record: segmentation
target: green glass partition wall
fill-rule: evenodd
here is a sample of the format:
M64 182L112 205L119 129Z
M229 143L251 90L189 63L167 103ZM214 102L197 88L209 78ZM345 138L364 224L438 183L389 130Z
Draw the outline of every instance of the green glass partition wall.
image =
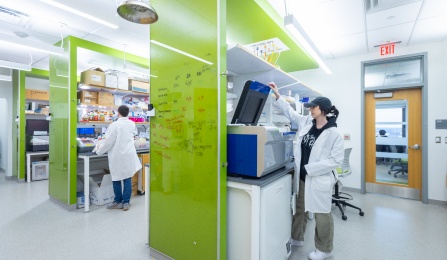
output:
M58 202L62 205L73 209L76 205L77 165L77 130L78 116L77 109L78 75L77 71L78 65L78 54L80 49L84 49L93 51L119 59L123 59L125 52L84 40L71 36L64 38L63 44L65 51L64 56L50 55L50 106L52 117L50 124L50 160L49 193L50 197ZM127 61L140 65L144 68L148 67L149 62L147 59L128 53L125 56Z
M172 1L158 2L156 7L160 20L151 26L151 74L158 77L151 79L151 102L156 110L156 116L151 118L150 247L174 259L225 259L226 170L221 163L226 161L226 137L225 112L221 105L225 105L226 78L220 75L225 62L225 34L220 25L224 20L220 14L225 11L225 1L212 1L191 0L187 1Z
M49 146L49 166L50 170L49 181L49 193L52 198L64 204L70 205L71 188L70 190L70 161L69 159L70 149L70 81L73 77L76 81L76 71L70 71L69 60L70 62L70 45L69 41L65 41L64 46L65 54L62 56L50 55L50 78L50 100L51 118L49 126L50 139Z

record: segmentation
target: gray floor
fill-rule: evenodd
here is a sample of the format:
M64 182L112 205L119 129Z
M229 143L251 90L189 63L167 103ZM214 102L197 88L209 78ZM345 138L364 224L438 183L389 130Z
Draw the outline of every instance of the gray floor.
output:
M149 259L149 250L146 244L147 240L144 207L144 196L137 196L131 199L131 209L125 212L121 210L108 210L104 207L92 206L92 212L84 213L83 209L68 211L49 200L48 191L48 180L27 183L5 180L4 173L0 173L0 259L34 259Z
M40 181L29 183L19 183L5 180L4 173L0 173L0 254L0 259L148 259L149 251L145 244L146 240L144 205L144 196L133 197L131 210L126 212L119 210L108 210L103 207L94 207L90 213L84 213L82 209L70 212L51 202L48 197L48 181ZM335 228L334 255L331 259L394 259L447 259L447 208L431 205L425 205L417 201L396 198L371 194L364 195L353 193L354 197L353 204L360 206L365 212L365 216L361 217L352 209L347 209L348 221L343 221L337 208L333 209ZM314 221L309 221L303 248L294 247L292 255L289 259L307 259L308 253L314 249L313 237L314 231Z
M390 169L391 165L389 163L388 165L382 164L376 164L376 181L379 182L384 182L397 183L405 185L408 185L408 173L403 174L401 173L397 174L395 178L394 176L394 172L392 172L392 174L387 173Z

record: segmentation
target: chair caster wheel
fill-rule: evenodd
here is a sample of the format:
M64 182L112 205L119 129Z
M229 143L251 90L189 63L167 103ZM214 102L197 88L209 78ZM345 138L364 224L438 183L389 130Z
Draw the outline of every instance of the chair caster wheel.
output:
M347 219L347 217L343 215L342 218L342 220L346 221Z
M364 212L360 212L359 214L360 216L364 216Z

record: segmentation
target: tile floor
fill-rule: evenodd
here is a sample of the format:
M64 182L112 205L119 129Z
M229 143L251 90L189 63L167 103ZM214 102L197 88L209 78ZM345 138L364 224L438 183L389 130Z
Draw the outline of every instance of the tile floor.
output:
M144 196L138 196L131 199L132 207L126 212L119 210L108 210L104 207L92 207L91 213L84 213L82 209L69 212L48 199L48 181L39 181L27 183L5 180L4 173L0 173L0 244L0 259L30 259L34 260L69 259L149 259L149 252L146 242L146 224L144 210ZM353 192L354 204L361 207L365 213L364 217L359 216L358 211L346 209L347 221L343 221L337 208L332 208L335 225L334 255L331 259L365 260L400 259L447 259L447 208L433 205L426 205L416 201L372 194L363 195ZM294 247L290 259L307 259L308 253L314 249L313 237L314 231L314 221L309 221L304 247Z

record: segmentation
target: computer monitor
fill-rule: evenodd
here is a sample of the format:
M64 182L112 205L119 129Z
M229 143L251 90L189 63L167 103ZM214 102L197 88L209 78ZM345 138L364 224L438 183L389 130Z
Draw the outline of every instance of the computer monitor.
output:
M240 98L233 117L231 124L242 124L254 126L257 125L259 119L263 109L266 101L270 92L270 87L259 82L248 80L244 85Z
M27 134L29 134L33 135L35 131L47 131L45 132L49 133L49 122L48 120L34 119L26 119L26 126L25 130Z

